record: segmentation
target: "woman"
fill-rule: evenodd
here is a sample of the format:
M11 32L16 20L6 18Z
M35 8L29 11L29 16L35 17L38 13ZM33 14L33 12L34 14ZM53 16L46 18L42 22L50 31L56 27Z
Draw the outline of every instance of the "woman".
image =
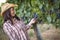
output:
M8 36L10 40L30 40L28 38L27 31L31 26L34 22L35 24L36 19L35 21L34 18L31 20L29 24L25 25L23 21L18 17L16 16L14 8L16 5L7 3L3 5L1 9L2 9L1 15L3 16L4 20L3 29L4 31Z

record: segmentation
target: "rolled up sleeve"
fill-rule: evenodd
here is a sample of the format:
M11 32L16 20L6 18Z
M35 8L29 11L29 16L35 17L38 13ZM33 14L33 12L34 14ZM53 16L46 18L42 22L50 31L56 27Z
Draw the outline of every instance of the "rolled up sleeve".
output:
M22 26L23 30L25 30L26 31L32 27L33 26L28 24L26 25L23 20L22 22Z
M30 29L32 26L32 25L27 24L26 27L27 29L26 30Z
M23 24L26 25L22 27L23 29L23 30L27 31L28 30L33 26L28 24L27 25Z

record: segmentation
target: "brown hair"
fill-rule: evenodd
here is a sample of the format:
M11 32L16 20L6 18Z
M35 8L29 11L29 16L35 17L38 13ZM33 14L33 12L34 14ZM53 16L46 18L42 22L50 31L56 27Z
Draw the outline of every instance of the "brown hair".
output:
M10 8L4 12L3 16L4 20L5 23L7 20L10 20L12 25L13 23L11 14L10 9L14 7L12 7ZM18 18L16 14L14 17L15 18L18 20L20 20L19 17Z

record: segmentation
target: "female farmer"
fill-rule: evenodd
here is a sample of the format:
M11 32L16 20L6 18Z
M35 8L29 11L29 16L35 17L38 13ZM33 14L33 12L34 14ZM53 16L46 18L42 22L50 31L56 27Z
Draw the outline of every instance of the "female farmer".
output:
M2 15L4 19L3 28L4 32L6 33L9 38L9 40L29 40L27 35L27 31L31 26L31 25L35 23L37 21L33 18L26 26L23 21L18 17L17 16L15 13L14 7L17 5L6 3L3 5L2 4L1 10L2 8L1 12L1 16Z

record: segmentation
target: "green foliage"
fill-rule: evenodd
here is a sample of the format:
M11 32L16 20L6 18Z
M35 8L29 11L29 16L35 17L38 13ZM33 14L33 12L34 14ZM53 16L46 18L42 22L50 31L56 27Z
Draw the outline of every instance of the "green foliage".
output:
M3 23L3 19L0 15L0 29L2 27Z
M57 18L56 20L57 16L57 11L54 10L56 9L60 10L57 8L60 8L59 4L60 6L60 0L52 0L54 1L50 0L9 0L6 2L16 4L19 6L14 8L16 9L16 14L20 17L26 22L24 23L28 23L33 17L33 14L36 13L38 14L38 21L40 22L44 22L45 24L45 22L54 24L58 24L55 22L57 22ZM58 22L59 26L60 24Z

